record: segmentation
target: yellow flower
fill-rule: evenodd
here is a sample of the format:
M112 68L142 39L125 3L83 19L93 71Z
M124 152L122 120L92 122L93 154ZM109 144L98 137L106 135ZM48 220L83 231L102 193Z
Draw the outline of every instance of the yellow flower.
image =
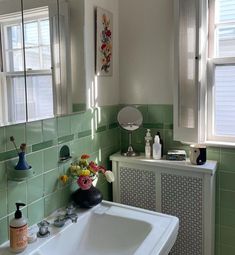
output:
M89 176L90 175L90 171L88 170L81 170L80 175L81 176Z
M68 181L69 177L66 175L61 175L63 176L59 176L61 177L59 178L62 183L64 184Z
M72 175L76 175L79 176L81 171L81 169L79 165L71 165L70 167L70 171Z

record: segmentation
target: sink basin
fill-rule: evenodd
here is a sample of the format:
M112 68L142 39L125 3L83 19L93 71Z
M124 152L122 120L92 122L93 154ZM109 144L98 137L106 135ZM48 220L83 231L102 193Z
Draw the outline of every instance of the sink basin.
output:
M39 239L34 243L29 245L22 255L72 255L76 254L87 255L146 255L150 254L159 255L168 254L177 237L179 221L176 217L171 216L132 207L109 202L104 202L89 210L78 212L78 219L77 223L69 223L64 227L60 229L53 227L49 238ZM4 255L9 253L3 253Z

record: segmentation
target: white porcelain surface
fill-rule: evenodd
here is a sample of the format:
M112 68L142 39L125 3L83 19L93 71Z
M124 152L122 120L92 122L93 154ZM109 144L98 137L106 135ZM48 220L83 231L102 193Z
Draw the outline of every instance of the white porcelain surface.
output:
M163 255L167 254L173 245L177 236L179 223L176 217L171 216L136 208L109 202L102 202L101 204L89 210L78 212L78 219L77 223L67 223L66 226L60 229L53 227L51 229L51 236L44 239L37 239L36 242L29 245L22 255L72 255L76 254L85 255L129 255L133 254L138 255L159 254ZM0 254L6 255L11 254L8 248L9 244L7 243L0 247Z

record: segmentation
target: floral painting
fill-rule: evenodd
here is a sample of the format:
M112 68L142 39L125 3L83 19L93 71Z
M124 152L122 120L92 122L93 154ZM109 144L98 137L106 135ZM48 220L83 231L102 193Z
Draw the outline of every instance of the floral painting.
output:
M113 27L113 17L112 13L101 8L97 7L96 18L96 74L100 76L111 76L112 74L112 64L113 58L112 60L113 55L112 54L113 30L112 25Z

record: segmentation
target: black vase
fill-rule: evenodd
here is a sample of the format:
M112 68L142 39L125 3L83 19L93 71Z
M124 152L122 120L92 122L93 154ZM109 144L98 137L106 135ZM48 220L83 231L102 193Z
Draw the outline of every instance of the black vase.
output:
M72 199L76 205L77 205L82 208L90 208L98 204L102 201L103 197L100 191L92 185L90 189L86 190L83 190L80 188L73 193L72 194Z

